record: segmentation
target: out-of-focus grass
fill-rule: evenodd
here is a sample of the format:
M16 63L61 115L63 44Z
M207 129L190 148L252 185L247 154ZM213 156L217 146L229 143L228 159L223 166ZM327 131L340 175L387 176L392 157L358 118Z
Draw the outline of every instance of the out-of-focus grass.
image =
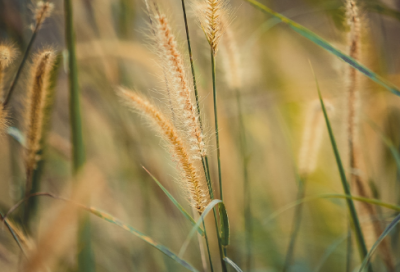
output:
M234 11L232 26L238 38L238 49L242 59L243 87L240 91L241 117L245 128L247 163L249 178L247 186L250 193L251 216L244 217L245 203L243 169L243 155L238 140L239 132L243 127L240 122L235 92L228 88L223 76L223 54L217 55L218 128L220 144L224 202L229 220L230 242L226 252L228 258L244 271L282 271L291 232L297 192L296 170L308 103L318 97L313 76L307 60L312 60L325 101L329 99L336 112L330 119L338 150L342 156L345 174L349 174L346 142L344 68L347 64L317 45L294 32L291 27L264 14L244 1L233 0L228 3ZM114 90L119 84L131 87L152 98L155 104L165 108L164 86L160 82L161 71L147 37L151 35L144 1L110 0L73 1L83 138L87 161L95 165L102 178L96 175L88 176L88 192L91 206L113 216L177 254L193 226L164 192L141 167L147 168L186 211L190 208L177 183L175 167L159 138L138 115L130 113L121 106ZM315 172L308 176L300 228L289 271L345 271L348 209L344 198L316 198L322 195L343 195L343 189L327 131L325 130ZM361 175L374 183L380 203L398 205L398 163L399 137L398 122L399 98L363 75L362 80L360 117ZM54 0L55 10L38 34L31 53L48 44L55 45L63 56L55 90L55 104L43 157L45 161L40 180L40 190L69 198L74 190L71 181L71 138L68 96L68 61L64 38L63 2ZM91 240L96 271L187 271L184 267L133 235L93 216ZM395 86L400 86L398 42L399 22L399 5L394 1L369 0L359 4L367 25L363 42L365 57L360 63ZM322 1L313 0L285 1L269 0L261 3L311 30L340 51L346 52L343 1ZM208 142L210 172L215 195L218 200L218 172L215 141L211 67L208 44L191 9L194 0L185 0L203 128ZM42 241L51 232L72 241L64 241L67 251L45 252L51 260L52 271L73 271L77 266L76 255L80 250L75 243L76 224L66 225L57 232L54 228L60 221L60 210L71 212L66 206L55 207L54 200L38 198L37 213L32 220L35 231L31 238L37 242L36 254L53 246ZM8 135L3 135L0 144L0 209L3 214L22 198L24 185L23 147ZM23 50L29 41L32 14L28 1L0 0L0 41L10 40ZM180 1L155 1L169 17L190 73L186 36ZM0 231L0 266L7 271L18 271L20 262L24 262L20 249L5 226ZM24 132L22 119L26 77L23 72L10 103L10 125ZM220 270L220 258L213 217L209 216L205 220L215 272ZM202 266L197 239L192 239L182 259L201 272ZM386 227L399 212L382 205L379 218ZM394 228L386 238L391 240L393 255L399 254L398 229ZM371 261L374 271L385 271L380 257L375 253ZM8 218L22 229L26 228L17 210ZM10 86L17 67L8 69L6 86ZM361 263L353 245L352 263L355 270ZM246 234L245 226L251 222L253 235ZM359 217L361 226L371 218ZM247 247L251 236L251 254ZM250 254L251 266L247 266Z

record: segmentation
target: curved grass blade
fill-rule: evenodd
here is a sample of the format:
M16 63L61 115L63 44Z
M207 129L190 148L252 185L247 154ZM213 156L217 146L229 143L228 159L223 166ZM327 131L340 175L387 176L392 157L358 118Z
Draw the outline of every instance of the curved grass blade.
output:
M220 238L221 244L225 247L229 245L230 239L230 231L229 220L225 206L223 203L219 203L220 224Z
M151 238L140 232L129 225L125 224L109 214L96 209L92 207L82 207L85 209L94 215L95 215L130 232L152 246L156 248L169 257L189 270L195 272L199 272L188 263L182 259L166 247L156 242Z
M186 218L191 222L194 227L196 224L195 220L191 217L179 203L168 191L144 166L142 166L143 168L151 177L157 184L167 196L171 201L185 217ZM198 227L198 232L203 236L204 236L204 232L202 228L200 227Z
M346 234L339 238L327 248L323 255L320 259L315 269L314 268L314 272L319 272L332 253L336 250L339 245L343 243L347 238L348 240L348 235Z
M303 26L276 12L255 0L243 0L248 2L255 7L264 12L280 20L302 36L308 39L344 61L355 68L380 85L384 87L390 91L395 95L400 96L400 92L396 86L384 79L380 76L376 74L369 69L358 62L354 59L335 48L325 40L310 30Z
M230 258L226 257L225 256L223 260L227 263L238 272L243 272L240 267L233 262Z
M324 116L326 123L333 150L335 155L336 161L340 175L340 176L345 194L351 196L349 185L346 178L345 172L336 143L330 123L323 100L321 94L318 82L313 70L317 87L318 93L319 98ZM349 211L352 224L354 230L360 256L361 259L364 259L368 252L366 246L365 242L354 204L353 200L350 198L346 198L346 200ZM369 270L372 271L371 267Z
M295 207L304 203L313 201L326 198L350 199L375 205L390 209L396 211L400 212L400 206L395 205L377 200L375 199L371 199L362 197L345 195L339 194L322 194L324 195L320 195L313 197L304 198L300 200L298 200L285 206L271 214L264 222L265 225L265 223L273 220L283 213Z
M8 127L7 130L7 134L9 135L18 142L21 146L26 147L26 141L25 137L19 129L15 127Z
M218 199L215 199L211 201L204 210L202 214L197 221L195 226L193 226L187 237L180 250L178 256L181 257L182 257L186 250L188 246L191 239L196 231L197 228L201 225L204 220L205 216L218 204L223 202L222 201Z
M399 223L400 219L400 215L398 215L386 228L378 239L374 244L371 249L368 253L366 257L364 259L360 268L359 272L362 272L366 267L369 263L370 258L371 260L372 255L376 250L379 245L383 240L390 232L390 231L394 229L395 226Z
M109 214L105 212L92 207L81 204L69 199L51 194L51 193L42 192L30 195L21 200L17 203L3 216L1 215L3 221L7 222L6 221L9 214L14 211L30 198L38 196L46 196L55 199L64 201L72 204L77 206L82 209L87 211L96 216L100 218L118 226L128 231L141 239L152 246L156 248L169 257L189 270L195 272L199 272L197 270L166 247L156 242L151 238L140 232L131 226L126 224ZM193 230L196 231L196 229Z
M2 213L0 211L0 217L1 219L4 223L13 237L24 256L26 257L26 254L18 238L18 237L12 227L8 222L8 220L4 217Z

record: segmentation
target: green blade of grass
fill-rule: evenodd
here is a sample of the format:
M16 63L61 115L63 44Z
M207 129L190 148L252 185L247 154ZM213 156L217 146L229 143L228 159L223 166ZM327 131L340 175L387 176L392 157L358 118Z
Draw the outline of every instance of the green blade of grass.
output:
M75 35L73 23L73 5L72 0L64 0L65 30L65 38L68 51L68 60L69 98L69 105L70 121L72 145L72 156L73 174L76 176L85 163L85 154L82 131L82 126L79 91L78 74L75 45ZM83 272L95 272L95 262L91 244L91 230L90 219L87 215L83 215L80 219L78 235L78 247L81 249L78 254L78 271Z
M359 270L359 272L362 272L366 267L368 265L373 253L374 253L379 245L383 240L390 232L390 231L394 229L396 225L400 222L400 215L398 215L386 228L375 243L374 244L371 249L368 253L366 257L365 257Z
M205 216L218 204L223 202L222 201L218 199L214 199L209 203L197 221L195 226L193 226L187 237L180 250L178 256L181 257L182 257L186 250L188 246L191 239L197 230L204 220Z
M49 193L42 192L30 195L21 200L17 203L3 216L0 214L4 222L6 222L8 216L19 207L26 201L33 197L44 196L52 198L58 200L64 201L74 205L100 218L118 226L128 231L162 252L169 257L189 270L195 272L199 272L195 268L185 261L179 257L168 248L156 242L151 238L142 233L131 226L126 224L109 214L96 208L84 205L76 202L72 200Z
M314 272L319 272L322 268L325 263L332 254L338 247L341 244L347 239L348 239L348 235L346 234L334 241L326 250L321 258L320 258L316 267L314 270Z
M240 267L233 262L230 258L226 257L225 256L223 260L227 263L238 272L243 272Z
M219 202L220 225L220 237L221 245L225 247L229 245L230 239L230 230L229 221L226 209L224 204Z
M189 270L195 272L199 272L195 268L185 261L179 257L168 248L156 242L151 238L140 232L134 228L120 221L114 217L109 214L91 207L84 208L94 215L99 217L128 231L141 239L150 245L154 247L181 265Z
M143 168L151 177L172 202L184 216L186 218L191 222L194 227L196 225L196 221L191 217L179 203L168 191L144 166L142 166ZM200 226L197 230L203 237L204 235L204 231L203 231Z
M268 14L280 20L301 35L336 56L355 68L380 85L384 87L396 95L400 97L400 92L396 86L381 77L373 72L369 69L361 64L357 61L334 47L322 38L310 30L303 26L276 12L255 0L243 0L246 1L263 12Z
M346 178L345 172L340 156L339 151L337 147L336 141L334 136L322 97L319 86L318 81L313 70L317 87L318 93L319 98L324 116L328 131L332 147L335 157L337 165L339 171L342 184L345 194L351 196L349 185ZM368 252L366 246L362 231L361 226L359 222L358 217L354 204L353 200L350 198L346 198L347 205L349 210L351 220L354 231L361 260L365 258ZM369 270L372 271L371 267Z

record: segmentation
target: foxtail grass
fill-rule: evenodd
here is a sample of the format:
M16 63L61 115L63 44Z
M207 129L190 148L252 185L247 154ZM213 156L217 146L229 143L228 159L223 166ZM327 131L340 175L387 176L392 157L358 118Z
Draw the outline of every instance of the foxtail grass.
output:
M316 168L318 155L321 145L324 128L324 120L319 101L317 100L310 105L303 130L303 136L299 154L298 165L298 173L297 177L298 183L297 201L301 201L306 195L306 184L308 175L314 172ZM293 260L296 243L300 228L303 211L303 203L301 203L295 208L291 234L289 244L287 249L283 271L288 271ZM326 110L332 113L333 107L329 103L325 101Z
M348 117L347 123L348 127L348 140L349 156L350 178L352 189L355 193L363 197L372 197L370 189L363 179L360 172L359 135L358 137L359 122L358 109L361 103L359 90L360 84L359 74L355 68L349 66L346 71L347 89ZM362 24L359 9L355 0L346 0L346 14L347 24L350 28L347 39L348 43L348 52L349 56L356 60L362 59L361 38L361 34ZM364 235L367 237L379 237L383 231L383 229L380 221L375 219L378 215L376 208L368 203L361 203L357 206L358 212L361 216L365 216L375 221L366 223L363 226ZM392 257L389 243L385 239L380 246L380 254L390 272L394 270L394 262ZM376 239L367 239L367 245L369 249L372 245L372 242Z
M205 188L206 188L206 183L199 174L199 173L187 147L177 130L167 118L153 105L146 99L135 93L122 88L118 88L118 93L128 105L146 116L150 121L156 125L158 129L162 134L162 136L166 139L170 146L171 153L177 162L182 180L181 183L188 195L189 201L200 215L209 202L209 195Z
M26 184L26 193L30 192L33 172L36 169L37 163L40 159L38 152L41 150L41 146L43 123L45 116L46 99L48 98L48 91L50 74L54 61L55 54L53 50L45 50L38 54L34 61L31 73L31 82L29 91L27 95L26 132L26 175L27 179Z
M54 5L48 1L39 1L37 3L35 12L34 16L35 22L32 35L30 39L27 47L24 53L23 58L20 64L13 81L12 80L11 86L8 92L5 97L3 104L6 108L11 98L11 96L17 84L18 80L21 75L26 62L28 60L29 54L36 38L37 34L42 26L46 18L50 16L53 9Z

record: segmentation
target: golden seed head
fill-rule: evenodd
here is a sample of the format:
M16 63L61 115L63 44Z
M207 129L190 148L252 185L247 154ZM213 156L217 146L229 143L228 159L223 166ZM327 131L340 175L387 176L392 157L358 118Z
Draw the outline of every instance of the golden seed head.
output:
M137 110L149 119L153 123L154 123L163 136L169 144L172 157L176 160L182 179L181 185L188 194L191 205L201 214L203 212L209 201L209 196L205 180L198 175L198 170L183 140L180 136L177 130L165 116L153 105L145 98L133 92L127 90L123 88L119 88L117 91L119 95L127 105Z
M40 25L44 20L45 19L50 16L54 8L54 4L46 1L39 1L37 4L35 14L35 20L37 25Z
M178 103L171 103L174 115L179 123L179 127L183 131L187 132L185 136L192 144L190 149L193 157L199 159L206 155L206 151L197 110L196 105L192 100L192 91L187 78L186 71L182 55L178 49L177 44L166 17L164 14L156 13L154 23L155 21L155 30L160 60L163 65L166 83L172 99Z
M219 42L221 38L224 31L224 26L222 18L227 15L226 5L225 0L205 0L203 3L197 4L196 11L198 17L202 28L211 47L214 54L216 54L218 49Z
M10 65L17 55L17 52L14 46L7 44L0 44L0 65L2 69L6 68Z
M42 132L44 117L44 112L46 105L46 101L48 93L48 87L50 79L50 71L54 63L55 55L53 50L44 50L35 57L31 71L30 88L27 97L27 112L26 119L27 127L26 138L27 152L26 161L27 171L32 171L36 166L38 159L38 154L37 154L41 147Z

